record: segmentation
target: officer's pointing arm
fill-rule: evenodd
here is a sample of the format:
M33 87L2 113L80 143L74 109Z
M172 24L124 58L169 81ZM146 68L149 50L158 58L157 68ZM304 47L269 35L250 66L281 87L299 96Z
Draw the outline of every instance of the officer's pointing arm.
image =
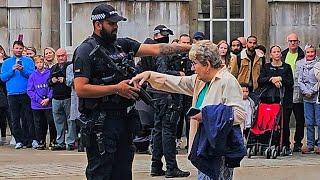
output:
M188 52L191 48L193 46L189 45L170 44L141 44L136 54L136 56L155 56L166 55L177 54L185 52Z

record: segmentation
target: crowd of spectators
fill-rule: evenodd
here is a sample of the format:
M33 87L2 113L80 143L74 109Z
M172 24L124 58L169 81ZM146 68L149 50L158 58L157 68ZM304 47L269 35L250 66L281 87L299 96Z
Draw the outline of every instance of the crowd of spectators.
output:
M14 41L12 48L12 56L8 55L0 45L0 65L1 69L0 94L0 120L1 144L8 144L6 137L6 129L9 128L14 140L10 144L14 144L16 149L24 147L42 150L49 148L53 150L74 150L76 145L77 130L75 120L81 116L78 110L78 99L73 86L73 70L72 63L67 60L67 52L62 47L56 50L50 47L43 48L43 54L39 54L34 47L25 47L22 41ZM315 125L320 131L320 112L319 95L320 63L316 53L316 47L307 43L303 50L300 46L300 42L297 34L292 33L287 36L288 47L284 50L278 45L270 46L268 54L264 45L258 44L258 38L254 36L240 37L229 42L223 40L217 43L218 50L222 63L238 81L242 88L244 97L244 102L248 116L244 126L244 132L246 136L253 120L255 108L253 104L261 101L267 103L276 103L282 101L283 111L283 142L289 152L315 153L320 154L320 143L315 136ZM184 122L188 128L189 123L181 112L178 122L177 149L181 148L181 137ZM172 43L178 43L185 38L190 43L205 39L204 33L196 31L192 40L186 33ZM291 147L289 122L293 111L296 123L293 146ZM306 148L302 148L305 125L307 130L307 141ZM280 90L284 90L284 98L280 96ZM50 134L48 143L46 138L48 129ZM184 76L184 73L178 74Z

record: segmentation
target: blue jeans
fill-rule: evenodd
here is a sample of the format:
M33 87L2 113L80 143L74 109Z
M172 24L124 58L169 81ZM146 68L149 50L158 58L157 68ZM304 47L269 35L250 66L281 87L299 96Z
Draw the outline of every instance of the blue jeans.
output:
M320 104L312 103L308 102L304 102L304 110L305 122L307 129L307 144L308 148L314 148L315 144L315 130L314 126L317 126L318 130L318 139L320 139L320 133L319 135L320 129ZM320 147L320 142L319 140L317 146Z
M64 145L65 137L66 123L67 121L67 127L68 129L66 137L66 144L69 145L74 145L75 141L76 133L76 125L75 120L71 120L70 117L70 111L71 99L69 98L70 99L60 100L52 99L52 107L53 117L57 133L56 143L59 145Z
M200 171L198 171L198 175L197 179L200 180L232 180L233 178L233 168L229 168L225 166L225 158L223 157L222 156L221 161L220 174L216 176L220 178L214 179L213 179L208 176Z

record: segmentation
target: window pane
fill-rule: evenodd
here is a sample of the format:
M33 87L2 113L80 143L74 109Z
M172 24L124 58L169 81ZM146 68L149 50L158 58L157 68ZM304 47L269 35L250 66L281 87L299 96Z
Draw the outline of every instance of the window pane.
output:
M210 18L210 0L198 0L198 18Z
M244 0L230 0L230 18L239 18L243 19L244 17Z
M217 43L222 40L227 40L227 23L225 22L213 22L213 26L212 30L213 34L213 42L216 43Z
M66 46L72 46L72 24L71 23L67 23L66 26L66 33L65 31L66 35Z
M231 20L230 25L230 38L231 40L235 38L244 36L244 22L232 22Z
M66 4L66 21L72 21L72 16L71 3L70 5L67 1Z
M227 1L225 0L215 0L211 3L213 3L213 18L227 18Z
M205 36L205 39L210 39L210 22L208 21L199 21L198 24L198 31L204 32Z

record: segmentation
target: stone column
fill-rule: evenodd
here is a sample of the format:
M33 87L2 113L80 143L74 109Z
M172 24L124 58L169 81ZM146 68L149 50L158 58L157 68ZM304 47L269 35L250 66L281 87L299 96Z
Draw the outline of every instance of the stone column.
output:
M191 39L192 39L194 32L198 31L198 25L197 27L198 21L198 0L193 0L189 2L189 7L190 11L188 12L190 12L189 17L189 32Z
M51 39L51 28L52 30L51 23L51 14L52 16L51 7L51 0L42 0L41 13L41 49L44 49L45 47L52 46Z

